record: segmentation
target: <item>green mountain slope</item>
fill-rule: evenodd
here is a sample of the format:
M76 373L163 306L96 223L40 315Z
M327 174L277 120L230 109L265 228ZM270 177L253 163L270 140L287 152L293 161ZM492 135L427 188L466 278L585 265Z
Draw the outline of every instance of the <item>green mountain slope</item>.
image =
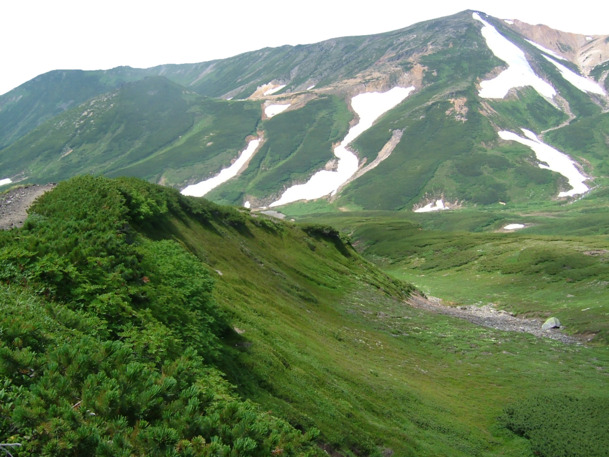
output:
M0 98L0 182L4 185L63 181L34 205L24 228L0 233L0 443L22 443L19 455L307 456L606 456L609 448L607 377L607 244L609 99L604 94L587 92L568 81L535 42L565 56L564 66L607 88L608 65L585 66L589 55L603 55L606 37L583 37L488 17L469 11L375 36L337 38L317 44L264 49L213 62L97 72L59 71L40 76ZM415 88L402 102L386 112L350 144L360 168L333 196L276 208L299 223L273 220L262 212L288 188L338 164L332 150L365 115L353 100L359 94L387 91L398 86ZM568 344L516 331L503 331L440 314L410 285L455 307L492 303L521 317L560 317L566 332L587 344ZM502 73L508 65L496 56L480 30L491 26L518 48L537 77L557 90L551 99L530 86L512 88L505 98L483 98L480 85ZM533 137L568 154L592 190L582 195L558 197L571 186L563 174L550 170L525 142ZM252 139L260 139L259 147L236 176L206 194L212 201L179 195L182 188L212 177L231 165ZM413 213L440 201L449 211ZM504 130L524 141L505 140ZM517 223L519 233L505 227Z
M267 201L269 195L278 196L282 190L293 182L305 181L315 171L324 167L327 162L333 159L332 146L345 136L352 116L343 100L334 96L319 98L308 103L303 107L269 119L262 124L265 141L248 166L238 177L210 193L207 197L215 201L226 203L241 203L247 201Z
M21 442L24 452L40 455L323 455L321 448L342 456L419 455L550 455L548 444L537 438L523 439L516 424L531 411L542 415L551 413L534 401L546 395L556 399L569 398L586 408L593 402L590 420L606 415L606 351L492 330L414 308L408 303L411 287L386 275L359 256L337 231L325 225L296 225L274 221L136 180L82 177L63 182L34 206L24 227L0 234L2 325L0 353L1 442ZM594 456L606 449L606 433L590 441L572 438L569 415L584 412L576 405L554 429L558 436L553 442ZM538 430L535 421L523 425Z
M48 121L23 139L3 150L2 168L8 173L21 173L30 180L58 181L72 176L75 170L88 173L102 173L110 175L133 175L159 181L165 179L165 174L184 179L183 174L185 169L192 173L200 170L201 156L213 164L223 159L227 161L245 144L245 137L254 132L260 115L259 109L254 103L218 101L201 97L161 77L154 77L127 84L115 91L97 97Z
M92 71L58 70L41 75L4 95L0 96L0 148L7 146L26 134L47 120L59 114L92 98L116 88L122 83L142 78L140 71L121 66L110 71Z

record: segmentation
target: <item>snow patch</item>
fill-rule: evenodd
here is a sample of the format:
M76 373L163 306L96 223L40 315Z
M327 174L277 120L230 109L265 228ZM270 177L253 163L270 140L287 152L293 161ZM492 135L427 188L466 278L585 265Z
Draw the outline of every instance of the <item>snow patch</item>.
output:
M274 104L267 106L265 109L265 115L269 118L281 113L291 106L291 104Z
M524 224L512 223L514 224L509 224L503 227L504 230L517 230L525 228L525 226Z
M12 183L12 180L10 178L6 178L4 179L0 179L0 186L3 186Z
M229 167L222 169L219 174L211 178L196 184L190 185L181 191L182 194L197 197L201 197L220 185L232 178L236 176L249 160L257 149L260 143L261 139L252 139L249 143L245 150L243 150L237 160Z
M513 25L514 23L514 21L513 20L505 19L504 18L504 22L508 24L509 25Z
M588 178L581 173L573 160L567 155L540 141L533 132L522 128L522 131L526 137L526 139L512 132L506 131L500 131L499 135L502 139L514 141L518 142L532 149L540 163L537 165L541 168L548 169L564 176L568 180L571 190L559 193L558 197L569 197L586 193L590 190L584 183Z
M549 57L544 55L544 57L556 67L561 73L562 77L582 92L594 93L600 95L607 95L603 88L594 81L579 75L563 65Z
M360 94L352 98L351 105L359 118L358 124L352 126L344 139L334 150L334 154L338 160L336 171L321 170L314 174L307 183L293 186L287 189L279 199L269 206L273 207L283 205L301 200L312 200L333 194L357 172L359 164L357 156L346 147L366 130L383 114L393 108L402 101L414 90L413 86L407 88L396 87L384 93L374 92Z
M413 212L420 213L438 211L445 210L449 209L444 203L442 199L439 199L434 202L432 202L422 207L415 210Z
M553 98L556 94L555 89L548 83L536 75L530 66L523 51L503 36L491 25L482 19L477 13L473 13L473 18L485 24L481 32L486 41L488 46L495 55L507 64L508 68L493 79L481 82L481 89L478 94L484 98L505 98L510 89L519 87L532 86L541 96L548 98Z
M555 58L566 61L567 59L557 54L553 51L546 48L541 45L534 42L530 40L526 40L527 42L535 47L544 53L549 55Z
M252 208L251 207L251 203L249 201L245 201L243 206L248 209Z
M285 83L284 85L275 86L265 91L263 95L271 95L278 92L284 88L286 87ZM271 83L266 84L269 85L271 85Z

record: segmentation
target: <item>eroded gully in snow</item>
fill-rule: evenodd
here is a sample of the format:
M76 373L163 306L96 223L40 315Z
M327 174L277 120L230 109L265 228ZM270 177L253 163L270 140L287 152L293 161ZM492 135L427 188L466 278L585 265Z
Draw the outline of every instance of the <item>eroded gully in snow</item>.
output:
M321 170L314 174L306 183L292 186L283 193L280 199L272 203L271 207L279 206L301 200L314 200L328 195L332 195L357 172L359 165L358 157L346 147L370 127L383 114L393 108L402 101L415 89L411 86L407 88L397 87L383 93L373 92L360 94L352 98L351 103L353 109L359 118L359 122L351 128L345 138L334 150L334 154L339 161L335 171Z
M480 83L481 89L478 94L484 98L504 98L510 89L527 86L532 86L542 97L551 98L556 95L555 89L548 83L535 74L535 73L529 64L523 51L503 36L491 25L480 17L478 13L473 13L473 18L483 23L485 27L482 27L481 32L486 41L488 46L495 55L498 58L507 64L508 68L492 79Z

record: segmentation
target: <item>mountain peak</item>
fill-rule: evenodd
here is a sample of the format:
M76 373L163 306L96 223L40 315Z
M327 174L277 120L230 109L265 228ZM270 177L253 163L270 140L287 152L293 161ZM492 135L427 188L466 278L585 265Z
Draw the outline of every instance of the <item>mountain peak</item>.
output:
M27 90L0 98L0 171L0 182L61 180L78 173L129 174L181 189L214 179L218 186L200 185L218 202L259 207L286 201L280 197L289 189L340 169L342 163L336 152L345 149L354 160L349 178L322 195L317 192L298 194L305 201L324 197L329 205L370 209L411 210L441 200L453 208L525 201L533 194L541 202L559 198L575 198L565 173L578 169L583 180L604 176L597 155L606 149L602 132L594 138L592 150L571 142L569 132L581 125L592 125L604 133L604 117L609 105L607 94L607 38L570 34L517 21L504 21L470 9L450 16L375 35L337 38L314 44L261 49L222 60L185 65L166 65L144 70L125 68L101 72L64 72L39 77L28 84ZM397 89L410 94L376 116L356 106L363 95L391 93ZM557 151L552 157L567 157L574 165L562 167L538 158L537 151L545 147ZM374 119L359 135L349 136L352 129L366 119ZM215 179L228 169L230 180ZM112 99L104 94L121 93Z

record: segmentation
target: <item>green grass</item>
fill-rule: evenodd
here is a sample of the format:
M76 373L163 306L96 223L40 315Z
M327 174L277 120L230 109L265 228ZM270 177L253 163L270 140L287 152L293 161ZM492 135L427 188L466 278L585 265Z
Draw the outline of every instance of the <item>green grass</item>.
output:
M339 281L350 273L336 265L327 271L319 260L310 263L294 251L295 245L275 242L265 245L266 250L248 253L255 261L242 259L242 251L235 251L235 256L215 265L221 271L224 284L217 290L238 318L235 325L246 332L242 336L253 345L241 350L239 371L232 377L245 393L299 423L315 423L335 448L362 446L362 442L390 448L400 455L492 455L511 452L512 439L499 438L487 439L503 406L520 397L520 391L530 392L546 388L555 391L584 382L601 394L604 377L585 361L590 353L519 335L511 335L478 328L469 324L416 311L390 296L378 296L377 286ZM302 278L298 280L300 287L284 286L278 295L272 282L260 284L260 266L277 271L287 272L268 258L268 252L283 252L292 251L292 268L306 272L305 285L315 298L301 294L295 303L286 294L286 288L298 291L303 288ZM555 358L554 351L571 361L556 370L539 361L546 357ZM334 257L332 250L317 248L314 253L328 260ZM276 279L290 283L295 277L290 274ZM223 246L227 249L227 235L222 233ZM581 375L588 379L576 381Z

